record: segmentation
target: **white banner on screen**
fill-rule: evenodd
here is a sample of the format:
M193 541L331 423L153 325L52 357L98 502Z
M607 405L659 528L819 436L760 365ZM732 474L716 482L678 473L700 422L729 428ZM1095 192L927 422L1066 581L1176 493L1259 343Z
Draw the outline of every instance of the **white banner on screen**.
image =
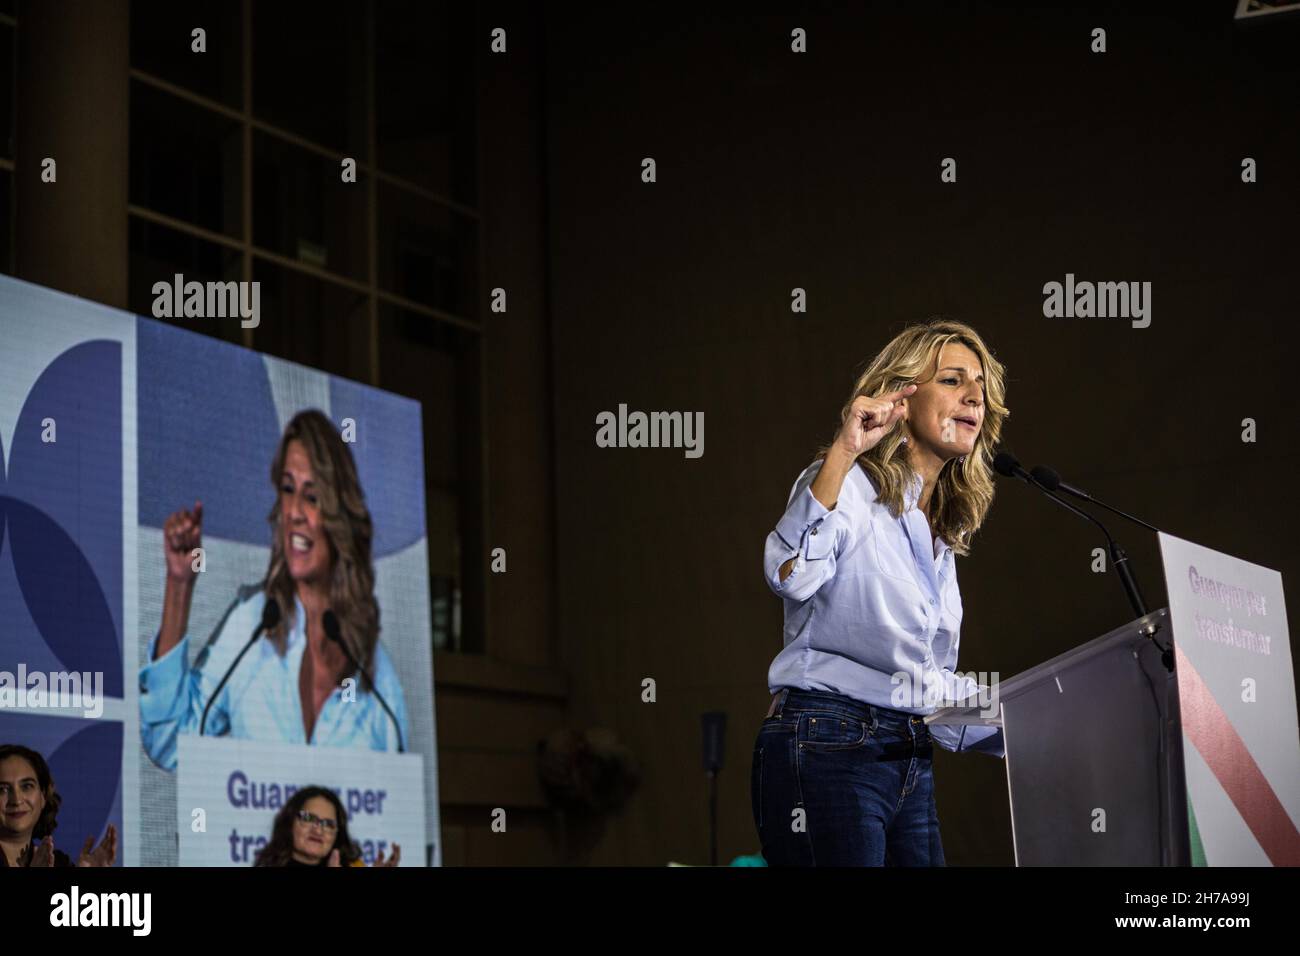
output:
M424 865L425 830L424 771L422 755L203 737L185 734L178 739L177 819L180 866L249 866L271 832L275 816L293 790L314 784L336 791L347 811L349 832L369 864L380 849L390 857L394 842L403 848L402 865Z

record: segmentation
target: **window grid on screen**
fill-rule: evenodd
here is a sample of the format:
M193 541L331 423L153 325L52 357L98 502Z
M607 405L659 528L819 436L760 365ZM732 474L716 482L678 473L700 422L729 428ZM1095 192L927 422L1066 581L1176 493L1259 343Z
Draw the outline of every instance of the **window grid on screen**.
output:
M150 315L152 283L177 271L201 281L259 281L265 318L257 328L188 326L238 344L415 398L422 403L434 649L482 653L483 452L478 410L482 401L482 354L477 282L482 270L475 115L462 91L472 90L473 55L458 37L466 28L448 4L422 2L366 3L363 30L344 27L356 19L337 17L338 31L302 50L295 17L320 17L320 4L201 3L185 11L158 0L135 0L131 9L130 308ZM203 58L185 55L193 25L206 27L209 50ZM355 183L343 182L344 160L355 160ZM382 95L400 87L403 97Z

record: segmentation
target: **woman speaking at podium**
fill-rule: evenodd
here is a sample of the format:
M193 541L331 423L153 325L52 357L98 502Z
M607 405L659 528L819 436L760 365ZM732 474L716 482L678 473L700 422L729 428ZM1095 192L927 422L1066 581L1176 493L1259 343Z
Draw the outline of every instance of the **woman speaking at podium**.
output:
M276 498L270 513L271 545L269 564L262 587L236 604L192 666L189 662L188 617L196 579L192 555L201 542L202 505L170 515L163 527L167 570L161 624L140 674L141 741L152 759L164 769L175 770L178 733L199 733L257 740L396 751L409 739L403 693L394 665L379 642L379 609L375 599L371 548L372 526L352 455L329 419L315 410L298 413L286 427L270 470ZM261 622L271 624L217 691L222 679ZM374 682L373 689L349 659L343 644ZM263 615L271 599L280 613Z
M757 737L751 775L752 806L764 856L771 865L944 865L930 764L934 739L949 750L977 749L1003 756L1000 728L927 728L922 715L977 693L975 680L955 674L962 611L953 554L965 555L993 500L991 460L1005 417L1003 370L972 327L938 320L907 328L888 344L856 382L833 440L795 482L785 513L765 542L765 581L784 603L784 647L771 664L767 685L775 696Z

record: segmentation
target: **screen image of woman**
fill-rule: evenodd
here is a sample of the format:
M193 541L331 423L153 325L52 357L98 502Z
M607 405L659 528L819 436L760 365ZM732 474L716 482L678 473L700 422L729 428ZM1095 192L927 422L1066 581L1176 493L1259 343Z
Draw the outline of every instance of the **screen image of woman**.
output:
M375 577L371 556L372 524L351 452L330 420L318 410L297 413L284 430L270 468L275 501L268 517L271 530L269 566L259 589L237 601L191 665L189 611L199 576L196 555L202 544L203 503L170 514L163 527L166 574L161 622L139 674L142 746L154 762L167 771L176 768L178 736L182 733L397 752L409 738L404 696L395 667L380 642L380 611L374 595ZM261 625L266 629L251 647L246 645Z

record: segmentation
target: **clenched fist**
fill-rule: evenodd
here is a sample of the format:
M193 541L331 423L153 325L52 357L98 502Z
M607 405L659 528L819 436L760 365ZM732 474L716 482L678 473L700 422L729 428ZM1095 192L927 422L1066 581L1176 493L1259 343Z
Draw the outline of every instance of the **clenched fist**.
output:
M875 398L861 395L855 398L833 443L854 459L879 443L906 411L906 399L918 388L914 383L899 390Z
M194 569L194 549L201 547L202 504L196 500L193 511L181 510L169 516L163 526L163 538L168 580L180 584L192 584L197 573Z

